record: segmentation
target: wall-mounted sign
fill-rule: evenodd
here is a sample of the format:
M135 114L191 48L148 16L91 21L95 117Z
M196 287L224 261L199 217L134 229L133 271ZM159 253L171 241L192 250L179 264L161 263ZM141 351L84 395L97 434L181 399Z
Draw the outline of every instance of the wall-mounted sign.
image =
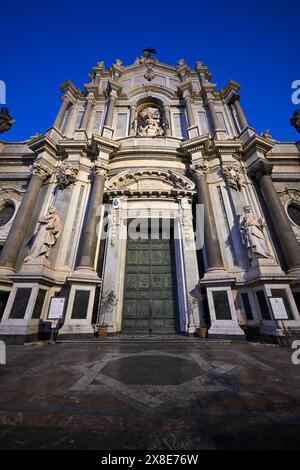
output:
M49 321L50 320L59 319L63 317L64 308L65 302L65 298L62 298L54 297L52 298L51 298L48 316Z
M270 297L270 301L275 320L286 320L288 319L288 315L285 307L284 302L282 298Z

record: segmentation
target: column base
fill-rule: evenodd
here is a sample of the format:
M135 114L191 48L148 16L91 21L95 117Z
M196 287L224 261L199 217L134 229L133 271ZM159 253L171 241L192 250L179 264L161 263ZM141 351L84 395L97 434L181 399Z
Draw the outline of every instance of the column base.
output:
M300 265L299 267L295 267L288 270L287 273L289 275L295 276L296 278L300 278Z
M14 275L16 271L15 270L14 268L6 266L0 266L0 277L4 277L5 278L7 276Z
M87 266L81 266L76 268L73 272L68 278L68 282L72 283L79 282L97 283L101 282L101 280L95 270Z
M211 325L208 331L209 338L217 338L246 340L244 332L235 321L231 320L214 320Z

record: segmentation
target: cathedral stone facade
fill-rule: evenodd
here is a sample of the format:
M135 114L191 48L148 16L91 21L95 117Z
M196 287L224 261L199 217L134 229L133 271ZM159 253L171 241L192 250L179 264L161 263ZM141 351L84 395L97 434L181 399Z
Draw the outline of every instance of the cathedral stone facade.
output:
M82 92L69 80L62 85L62 102L53 126L42 135L36 135L23 142L0 142L0 337L8 342L31 341L48 336L51 319L61 316L59 336L67 338L92 335L95 327L106 324L110 333L193 334L196 328L207 325L209 338L245 338L249 333L273 338L288 330L300 331L300 168L299 164L300 150L296 143L275 141L267 131L259 136L248 123L240 103L239 84L230 80L222 90L217 90L207 67L199 61L193 70L181 59L176 66L161 63L147 50L128 67L118 60L107 70L101 61L92 70ZM278 320L274 308L274 297L288 318L283 321Z

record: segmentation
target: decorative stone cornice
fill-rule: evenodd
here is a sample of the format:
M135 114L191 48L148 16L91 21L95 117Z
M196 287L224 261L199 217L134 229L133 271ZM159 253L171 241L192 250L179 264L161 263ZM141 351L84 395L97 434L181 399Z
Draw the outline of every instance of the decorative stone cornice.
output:
M30 168L32 175L34 175L42 177L44 181L45 180L48 179L52 174L53 173L53 169L46 163L42 161L36 160Z
M266 161L259 159L258 158L248 169L248 174L254 178L258 181L260 180L262 176L266 175L271 175L273 168L272 164Z
M69 186L76 183L76 181L79 170L77 166L67 163L63 163L58 169L57 175L56 176L57 186L62 190L66 189Z
M191 166L191 170L194 177L200 177L207 174L208 172L208 167L204 161L200 161L193 163Z
M236 93L238 92L240 88L240 84L239 83L232 80L229 80L225 87L220 91L220 92L222 99L224 99L227 104L232 104L235 100L239 99L239 95Z
M197 152L202 151L208 152L210 147L210 142L209 135L205 134L200 137L197 137L193 138L181 143L181 147L186 151L192 154Z
M103 153L109 154L113 152L118 150L121 146L121 144L117 142L102 136L95 135L93 134L90 147L92 156L97 157L100 151L105 152Z
M190 81L186 81L182 83L177 86L179 94L183 96L185 98L189 97L193 95L193 91L192 82Z
M27 142L28 147L38 156L40 153L45 152L52 157L56 159L57 153L57 145L55 141L50 137L46 134L42 135L35 136Z
M211 144L211 151L218 155L219 156L223 154L231 154L236 155L236 158L240 159L240 155L243 153L242 141L235 139L236 140L216 141L212 141Z
M107 190L120 189L125 189L134 182L145 180L151 180L155 181L159 180L170 185L170 182L174 189L175 190L183 190L192 191L196 188L194 182L184 175L176 171L172 170L165 170L153 168L140 168L142 169L130 170L126 170L121 172L114 176L108 181L107 186Z
M119 84L113 81L109 81L106 89L105 94L107 98L116 101L122 90L122 85Z
M243 150L244 154L248 157L252 155L256 152L260 152L264 155L268 152L274 147L275 143L275 142L272 141L256 134L255 134L251 137L245 142L243 146Z
M69 80L68 80L63 83L60 86L61 92L62 90L65 95L67 94L68 97L72 97L72 99L83 98L84 98L84 94Z
M212 100L215 94L216 84L209 83L205 83L207 84L202 85L201 90L201 96L202 96L204 100L209 101L207 100Z

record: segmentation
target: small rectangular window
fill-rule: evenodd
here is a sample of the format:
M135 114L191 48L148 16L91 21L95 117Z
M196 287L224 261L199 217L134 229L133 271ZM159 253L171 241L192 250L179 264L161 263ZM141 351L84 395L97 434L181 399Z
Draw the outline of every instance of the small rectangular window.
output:
M81 125L83 117L84 111L82 110L80 111L77 112L77 113L75 125L75 129L80 129L81 127Z
M185 115L182 111L178 113L174 113L173 115L174 131L174 135L179 138L186 138L187 136L187 123Z
M216 319L219 320L232 320L230 308L227 291L213 291L213 299L215 311Z
M256 292L257 299L259 304L261 315L264 320L271 320L270 310L269 309L265 295L264 291L262 290Z
M87 316L88 305L89 303L90 291L80 290L76 290L74 300L71 318L74 319L85 319Z
M27 307L31 293L32 288L18 288L16 294L11 310L10 314L10 318L13 319L23 319L25 315Z
M209 129L207 117L205 112L198 112L199 123L200 129L200 134L205 134L209 133Z
M102 111L96 111L93 124L92 132L98 134L100 134L100 129L102 118Z
M70 118L73 107L71 104L67 109L64 116L63 121L61 128L62 135L63 134L65 134Z
M127 135L127 128L126 130L127 122L127 113L118 113L117 118L117 120L115 132L115 137L123 137Z
M227 132L227 128L223 113L221 112L217 112L218 122L219 128Z
M241 295L244 308L245 313L247 320L253 320L253 315L251 306L248 293L242 293Z

